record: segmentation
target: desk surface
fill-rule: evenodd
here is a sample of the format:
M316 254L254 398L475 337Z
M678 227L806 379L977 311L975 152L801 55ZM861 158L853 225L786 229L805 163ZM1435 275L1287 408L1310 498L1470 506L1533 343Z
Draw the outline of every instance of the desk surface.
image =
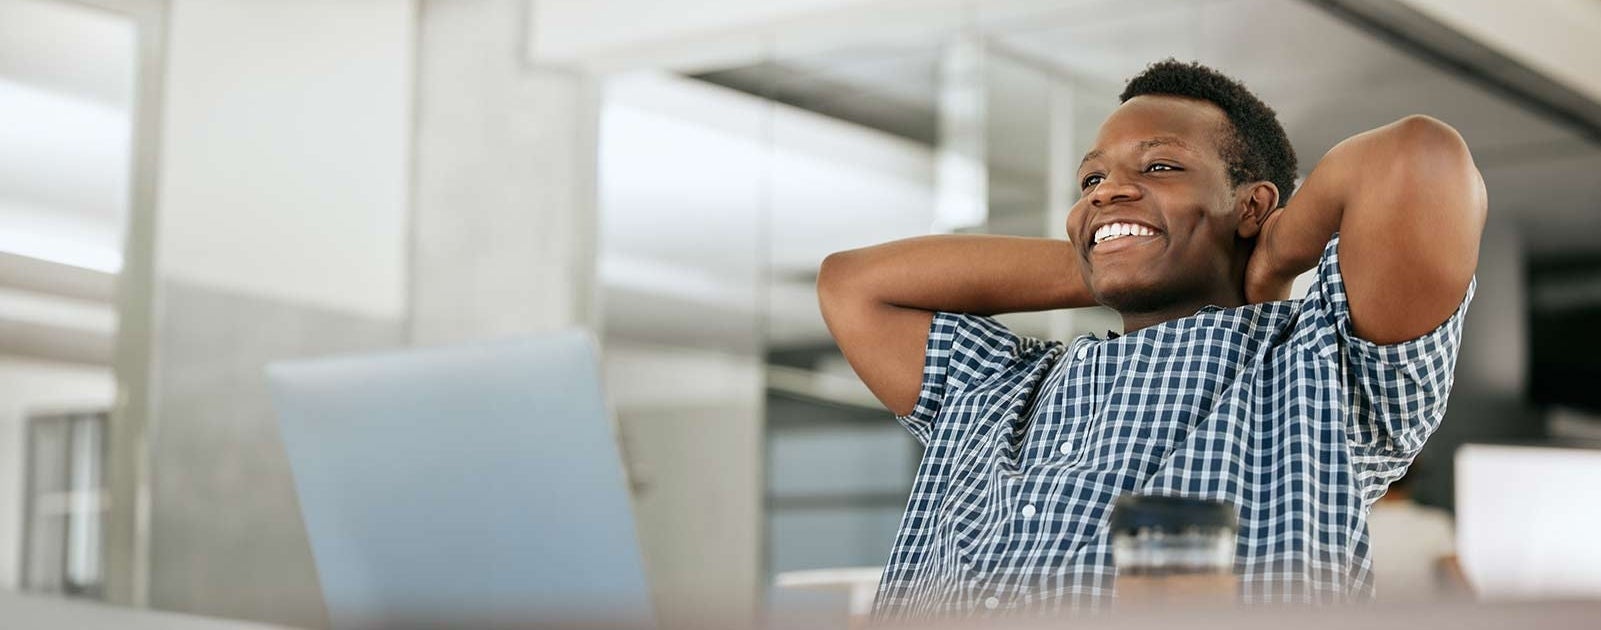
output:
M996 628L1004 630L1058 630L1068 627L1085 630L1391 630L1446 628L1453 630L1593 630L1601 616L1601 601L1504 602L1503 603L1444 602L1424 605L1364 605L1277 609L1259 608L1174 609L1148 612L1127 611L1083 618L1055 620L1016 620L982 624L962 621L885 627L923 630L955 630L973 628Z
M7 628L66 628L136 630L273 630L284 627L240 621L106 605L92 602L4 591L0 591L0 617Z

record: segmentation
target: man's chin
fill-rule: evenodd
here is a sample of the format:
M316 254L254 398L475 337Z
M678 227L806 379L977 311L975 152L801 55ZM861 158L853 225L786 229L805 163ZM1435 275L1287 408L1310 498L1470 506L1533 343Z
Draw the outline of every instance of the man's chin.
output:
M1159 286L1154 283L1120 279L1097 280L1092 286L1098 303L1117 312L1145 312L1157 309L1163 301L1163 292Z

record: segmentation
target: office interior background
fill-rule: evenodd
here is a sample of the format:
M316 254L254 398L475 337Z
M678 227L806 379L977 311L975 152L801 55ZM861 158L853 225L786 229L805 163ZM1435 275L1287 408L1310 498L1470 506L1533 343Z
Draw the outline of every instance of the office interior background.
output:
M474 340L582 325L596 331L655 603L665 626L688 628L708 614L782 627L790 613L845 610L846 589L792 587L803 570L882 567L906 500L920 448L854 377L825 331L814 294L817 265L830 252L926 233L975 232L1063 238L1075 167L1128 76L1164 57L1201 61L1240 78L1276 109L1307 171L1341 138L1419 112L1445 120L1466 137L1490 190L1490 213L1448 417L1415 466L1404 508L1426 516L1374 535L1378 562L1452 555L1453 452L1467 442L1557 443L1601 436L1601 1L1153 0L791 0L755 2L692 0L0 0L0 590L298 627L328 624L262 370L271 360ZM1059 339L1120 327L1104 308L1003 317L1020 332Z

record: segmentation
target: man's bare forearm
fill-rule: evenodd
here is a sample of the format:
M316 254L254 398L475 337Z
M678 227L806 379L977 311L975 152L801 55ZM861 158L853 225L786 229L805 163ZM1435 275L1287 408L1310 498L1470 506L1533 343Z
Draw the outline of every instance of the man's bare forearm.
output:
M1053 239L979 235L942 235L911 238L835 254L825 260L819 279L820 285L834 285L897 307L982 314L1048 310L1091 306L1096 303L1081 276L1078 254L1069 242Z
M818 291L822 315L846 359L872 392L893 412L901 416L912 412L919 395L925 357L924 352L934 311L962 312L985 315L1086 306L1095 303L1083 281L1076 252L1070 243L1051 239L972 235L942 235L906 239L830 255L819 270Z

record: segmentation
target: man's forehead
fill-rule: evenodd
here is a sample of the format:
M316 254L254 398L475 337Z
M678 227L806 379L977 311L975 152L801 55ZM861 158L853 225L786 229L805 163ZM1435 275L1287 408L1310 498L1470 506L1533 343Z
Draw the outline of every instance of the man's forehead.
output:
M1191 143L1176 135L1160 135L1137 140L1129 144L1137 152L1143 152L1155 148L1165 146L1173 146L1190 151L1197 151ZM1103 148L1097 148L1087 152L1080 164L1103 157L1107 149Z
M1133 98L1124 103L1103 122L1096 139L1096 146L1086 154L1082 163L1104 156L1106 152L1116 147L1125 147L1140 152L1159 146L1174 145L1193 152L1200 152L1203 147L1212 147L1217 141L1218 134L1227 128L1227 118L1217 106L1209 102L1196 99L1158 95L1146 95Z

